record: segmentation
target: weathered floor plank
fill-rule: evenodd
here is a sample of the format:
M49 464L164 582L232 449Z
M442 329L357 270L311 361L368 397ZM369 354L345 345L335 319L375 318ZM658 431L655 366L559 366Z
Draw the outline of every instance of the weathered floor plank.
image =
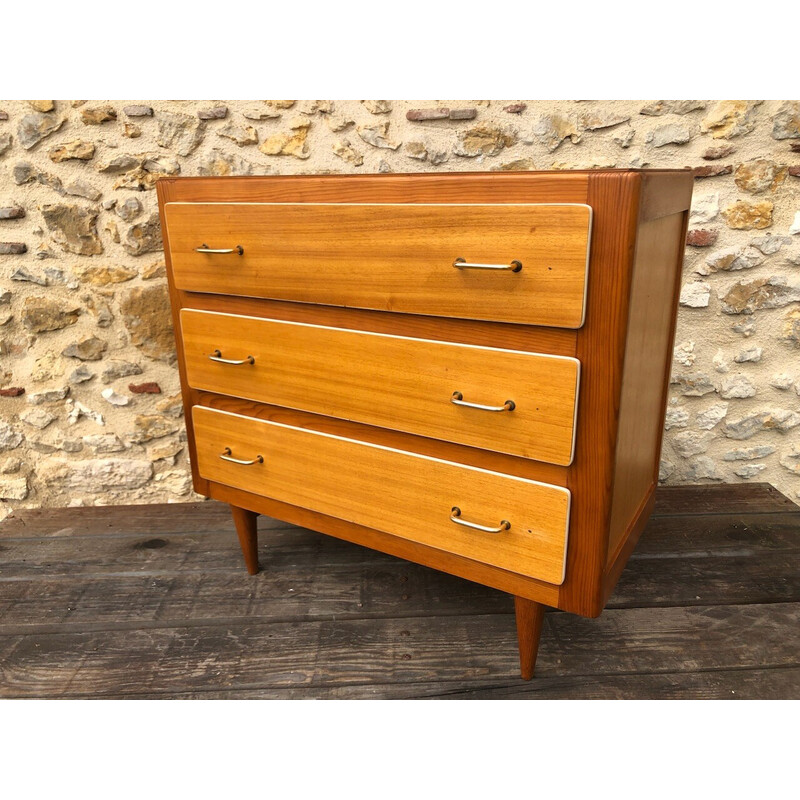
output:
M236 686L240 688L269 688L452 681L468 688L472 680L489 678L506 683L518 673L512 615L234 624L140 630L0 636L0 685L3 697L19 697L124 694L130 692L175 693ZM610 610L594 621L560 613L547 614L537 669L538 677L573 677L631 673L667 673L718 670L800 667L800 604L775 604L661 609L656 615L647 609Z
M260 517L260 556L264 572L251 578L245 572L227 505L215 503L24 512L0 525L0 697L118 697L291 698L402 697L461 698L730 697L799 698L800 510L769 487L742 487L689 487L659 491L657 508L603 615L595 621L555 612L547 613L536 679L529 684L518 679L512 602L508 595L336 539Z

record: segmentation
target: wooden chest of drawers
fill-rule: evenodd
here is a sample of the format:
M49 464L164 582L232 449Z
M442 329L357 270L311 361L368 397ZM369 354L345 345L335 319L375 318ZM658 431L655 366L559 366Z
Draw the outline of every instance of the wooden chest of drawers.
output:
M258 571L256 517L261 513L371 547L514 594L522 675L532 677L545 605L592 617L600 614L651 511L657 472L692 177L689 171L600 171L594 172L184 178L159 180L158 190L195 491L231 504L248 571Z

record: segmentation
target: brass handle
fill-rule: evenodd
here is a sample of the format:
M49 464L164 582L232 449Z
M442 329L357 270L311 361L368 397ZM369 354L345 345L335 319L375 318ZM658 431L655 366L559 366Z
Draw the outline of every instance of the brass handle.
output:
M195 252L210 254L230 254L236 252L239 256L243 255L244 250L239 244L235 248L215 249L211 249L205 243L199 248L195 248Z
M254 357L250 355L243 359L238 360L232 359L226 359L221 357L221 351L217 349L212 352L214 353L208 356L209 359L219 363L235 365L241 365L247 363L252 364L256 363Z
M511 523L506 520L502 520L499 527L491 527L482 525L465 520L461 518L461 511L459 507L453 507L451 510L450 520L455 523L469 528L489 533L499 533L511 529Z
M502 406L493 406L469 402L463 400L463 396L461 392L457 391L452 394L450 402L456 405L483 410L495 412L513 411L516 407L514 400L506 400Z
M506 270L507 271L517 272L521 271L523 265L520 261L516 260L511 261L510 264L491 264L466 262L464 258L456 258L453 263L453 267L460 269Z
M259 454L255 459L249 460L242 460L231 457L232 450L227 446L220 455L221 459L229 462L241 465L252 465L258 463L263 463L264 461L263 457Z

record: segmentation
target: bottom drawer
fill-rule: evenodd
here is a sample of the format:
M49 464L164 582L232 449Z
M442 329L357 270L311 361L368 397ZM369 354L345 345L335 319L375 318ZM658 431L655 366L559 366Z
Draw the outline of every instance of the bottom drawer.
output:
M381 531L554 584L563 583L564 576L571 492L564 488L315 431L196 406L192 410L199 471L203 478Z

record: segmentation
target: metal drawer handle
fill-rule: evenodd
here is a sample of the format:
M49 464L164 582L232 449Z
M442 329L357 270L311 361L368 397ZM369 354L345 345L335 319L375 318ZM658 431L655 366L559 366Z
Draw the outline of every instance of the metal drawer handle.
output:
M489 533L499 533L511 529L511 523L506 520L502 520L499 527L490 527L467 521L461 518L461 511L459 507L453 507L451 510L450 520L455 523L469 528Z
M214 353L208 356L209 359L216 362L233 365L241 365L247 363L252 364L256 363L254 357L250 355L243 359L238 360L232 359L226 359L221 357L221 351L217 349L212 352Z
M495 264L471 263L462 258L456 258L453 263L453 267L460 269L502 270L511 271L516 273L521 271L523 265L520 261L516 260L511 261L510 264Z
M210 254L230 254L236 252L239 256L243 255L244 250L239 244L235 248L217 249L211 249L205 243L199 248L195 248L195 252Z
M463 396L461 392L457 391L453 393L450 402L456 405L483 410L495 412L512 411L517 407L513 400L506 400L502 406L493 406L469 402L463 400Z
M252 465L258 463L260 464L264 462L263 456L259 455L254 460L242 460L231 457L232 450L227 446L220 455L221 459L229 462L241 465Z

